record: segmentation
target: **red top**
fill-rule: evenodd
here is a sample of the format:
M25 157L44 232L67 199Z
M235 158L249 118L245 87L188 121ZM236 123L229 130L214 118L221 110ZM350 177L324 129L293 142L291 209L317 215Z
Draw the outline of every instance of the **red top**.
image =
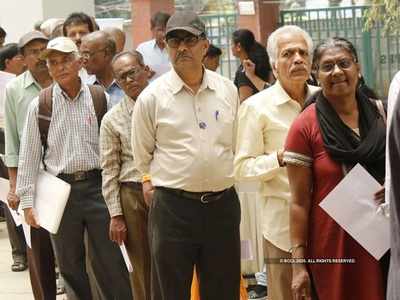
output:
M340 164L332 160L325 150L317 118L315 104L312 104L298 117L292 125L286 140L285 151L288 151L293 164L309 165L312 169L313 177L313 191L309 219L307 257L313 259L353 259L355 263L317 264L308 264L318 296L319 300L347 300L351 299L358 300L374 300L385 299L382 274L379 262L372 256L348 234L318 205L343 178L343 172Z

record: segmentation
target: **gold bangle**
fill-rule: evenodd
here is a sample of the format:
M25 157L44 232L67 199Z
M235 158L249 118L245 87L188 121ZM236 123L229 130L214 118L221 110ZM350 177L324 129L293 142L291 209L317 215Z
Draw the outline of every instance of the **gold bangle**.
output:
M308 247L304 244L298 244L294 246L289 249L289 253L294 254L297 249L302 248L306 248Z
M142 176L142 183L149 181L151 181L151 175L147 174L146 174Z

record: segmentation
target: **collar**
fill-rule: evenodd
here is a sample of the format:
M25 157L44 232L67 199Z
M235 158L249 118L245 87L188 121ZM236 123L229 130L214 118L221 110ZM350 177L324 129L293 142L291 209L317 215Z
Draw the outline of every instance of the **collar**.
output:
M166 47L163 48L165 49L161 49L156 42L155 38L154 40L153 38L151 41L150 39L152 49L158 49L162 52L166 51Z
M100 83L97 79L97 77L94 77L95 79L93 83L91 84L95 85L99 85L103 87L106 91L108 91L113 88L116 87L120 88L119 87L115 79L113 79L113 80L109 86L107 87L106 87Z
M54 86L54 93L62 95L62 96L65 100L73 102L77 100L84 91L84 89L85 85L83 84L81 80L80 79L81 84L80 89L78 93L75 98L71 99L64 91L58 83L55 83Z
M123 102L129 115L132 115L134 109L135 101L135 100L130 97L129 96L125 94L124 99L123 97Z
M176 94L181 91L184 87L188 89L188 90L192 90L183 81L176 72L174 68L171 68L171 70L169 76L169 83L171 90L173 94ZM210 71L209 71L203 67L203 77L202 82L198 91L199 92L207 88L207 87L213 90L217 90L215 83L210 77Z
M279 80L276 80L276 83L272 86L275 87L276 96L274 98L274 104L278 106L286 103L290 101L296 101L290 97L281 85ZM315 91L315 87L311 86L306 83L305 82L306 95L306 99Z
M34 78L32 74L28 69L24 74L24 89L26 89L32 85L32 84L36 85L39 89L43 89L42 88L37 82Z

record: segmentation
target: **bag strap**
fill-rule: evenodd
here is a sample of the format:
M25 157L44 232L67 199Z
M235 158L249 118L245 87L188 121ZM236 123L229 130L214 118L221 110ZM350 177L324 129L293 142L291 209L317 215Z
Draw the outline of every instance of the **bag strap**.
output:
M48 146L47 141L49 128L52 116L52 107L53 85L52 85L40 91L39 98L38 123L41 141L43 148L42 162L45 168L44 157ZM89 85L89 88L98 122L99 129L103 117L107 111L107 100L105 95L104 90L101 86Z
M40 91L39 98L38 119L38 123L41 141L42 142L43 150L42 160L45 168L46 169L44 162L44 156L46 152L48 144L47 145L48 132L51 120L52 114L52 101L53 85L52 85Z
M100 128L101 122L103 117L107 111L107 99L105 95L105 91L104 88L98 85L88 85L92 99L95 112L97 118L99 130Z

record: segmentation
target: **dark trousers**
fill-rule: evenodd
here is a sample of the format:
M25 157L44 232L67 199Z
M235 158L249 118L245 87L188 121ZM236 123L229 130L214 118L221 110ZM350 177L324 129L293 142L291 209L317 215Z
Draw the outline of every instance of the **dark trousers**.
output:
M151 261L148 237L148 208L144 200L142 190L123 183L121 186L120 193L121 202L123 213L128 231L126 245L127 251L133 266L133 271L130 275L131 279L132 292L134 296L134 299L146 300L150 300L150 279Z
M54 258L54 254L50 238L49 232L42 228L38 229L31 227L31 244L32 248L27 247L27 254L30 277L33 292L35 300L56 300L56 282Z
M67 294L69 300L92 300L92 295L85 265L85 254L84 233L87 229L89 249L91 253L90 262L103 299L110 300L119 299L123 300L132 298L128 272L122 257L119 247L109 239L109 227L110 217L104 200L101 194L101 176L87 180L71 183L71 192L57 234L52 235L58 260L60 272L64 278Z
M17 257L24 257L26 248L26 257L28 261L28 264L32 289L35 300L56 300L56 282L54 262L54 256L49 234L46 230L41 228L39 229L31 228L31 243L32 249L25 247L25 237L24 239L22 228L16 228L12 217L8 211L6 212L7 226L12 247L14 262ZM0 177L8 178L8 172L2 160L0 158ZM4 135L0 129L0 148ZM14 253L14 248L19 249L15 255Z
M4 204L3 208L4 210L4 215L6 219L7 229L11 247L13 260L15 262L26 262L26 246L24 234L21 226L17 227L7 206ZM8 179L8 174L7 169L2 160L0 158L0 177ZM2 142L4 139L4 133L2 136L2 130L0 130L0 153L2 153Z
M204 204L197 200L183 198L169 189L156 188L149 216L150 243L152 258L152 300L189 300L194 265L196 265L200 286L200 298L208 300L239 300L240 290L240 235L239 231L240 217L240 204L234 188L228 189L219 200L210 203Z
M26 244L22 226L17 227L11 214L8 207L4 206L4 212L6 220L8 234L10 242L12 252L12 256L14 263L26 263L27 259L26 248Z

